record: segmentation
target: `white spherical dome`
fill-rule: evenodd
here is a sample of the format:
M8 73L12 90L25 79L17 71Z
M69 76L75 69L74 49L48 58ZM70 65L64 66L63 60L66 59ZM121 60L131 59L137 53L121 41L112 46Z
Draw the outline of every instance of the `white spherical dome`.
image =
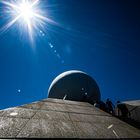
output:
M97 84L94 79L84 72L76 70L70 70L72 71L67 71L59 75L54 79L49 88L48 93L48 97L51 98L63 99L77 101L86 101L92 103L93 103L100 100L100 91Z

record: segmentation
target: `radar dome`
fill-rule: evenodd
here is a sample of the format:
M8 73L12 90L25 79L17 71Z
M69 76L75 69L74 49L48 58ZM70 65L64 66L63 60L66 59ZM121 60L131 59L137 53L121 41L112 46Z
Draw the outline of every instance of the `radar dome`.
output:
M67 71L59 75L54 79L49 88L48 93L48 97L51 98L63 99L75 101L86 101L92 103L93 103L100 100L100 91L98 86L94 79L90 76L84 72L75 70L70 70L72 71Z

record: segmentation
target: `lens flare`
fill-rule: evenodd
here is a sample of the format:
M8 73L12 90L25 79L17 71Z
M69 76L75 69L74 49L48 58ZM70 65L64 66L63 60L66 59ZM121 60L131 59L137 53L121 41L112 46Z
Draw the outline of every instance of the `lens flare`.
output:
M54 25L58 24L52 20L48 18L46 12L43 12L43 10L40 6L41 0L8 0L4 0L0 2L5 6L4 10L5 14L9 14L8 17L10 14L10 19L11 19L8 23L1 28L1 31L4 32L9 29L9 28L15 24L19 24L20 30L23 30L28 32L29 36L31 41L33 41L33 35L35 34L35 30L42 30L39 28L43 28L47 23L52 24L56 24Z

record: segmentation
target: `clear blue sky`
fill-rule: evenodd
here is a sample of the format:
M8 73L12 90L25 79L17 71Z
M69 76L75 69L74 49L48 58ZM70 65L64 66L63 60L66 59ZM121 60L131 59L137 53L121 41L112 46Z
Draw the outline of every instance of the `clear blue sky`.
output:
M44 29L41 33L39 29L35 31L34 48L31 43L24 28L20 28L15 24L5 32L0 34L0 109L19 105L47 98L47 91L51 82L56 76L65 71L74 69L86 72L92 76L96 81L100 89L103 102L109 97L114 103L118 100L131 100L140 99L140 5L138 0L40 0L43 9L47 16L61 25L59 26L51 24L44 27ZM7 23L9 16L4 11L4 5L0 3L0 28Z

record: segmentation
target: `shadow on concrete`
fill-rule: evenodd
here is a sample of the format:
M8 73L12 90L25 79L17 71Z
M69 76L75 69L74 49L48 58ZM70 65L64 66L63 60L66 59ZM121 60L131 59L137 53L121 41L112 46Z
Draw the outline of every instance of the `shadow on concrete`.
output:
M117 118L135 127L139 129L140 129L140 122L139 122L135 120L134 119L121 117L115 116Z

